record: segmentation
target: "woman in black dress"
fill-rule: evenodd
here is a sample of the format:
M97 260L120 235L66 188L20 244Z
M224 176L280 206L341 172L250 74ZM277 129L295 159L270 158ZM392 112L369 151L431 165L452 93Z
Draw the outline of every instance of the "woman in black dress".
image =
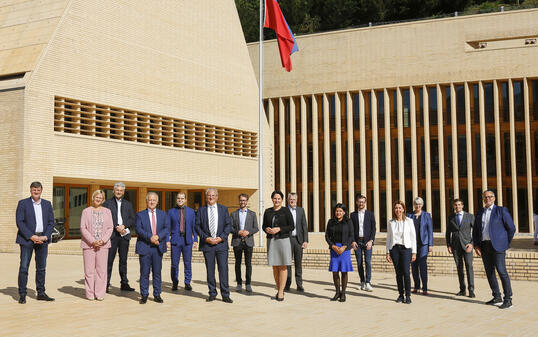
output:
M291 264L292 257L291 248L291 244L289 238L291 232L294 228L294 223L292 215L290 211L287 207L282 207L283 193L280 191L274 191L271 195L273 203L273 207L266 209L264 213L262 229L267 233L268 264L272 266L275 281L278 291L275 297L277 301L284 301L284 289L287 278L287 266Z
M346 297L345 293L348 280L348 273L353 271L350 251L354 236L353 227L352 223L348 216L346 207L343 203L339 203L334 207L333 218L328 221L325 233L325 238L329 246L331 257L329 267L329 271L333 272L333 280L336 290L335 296L330 300L333 301L339 300L341 302L346 302ZM340 284L340 277L339 272L341 275L341 287Z

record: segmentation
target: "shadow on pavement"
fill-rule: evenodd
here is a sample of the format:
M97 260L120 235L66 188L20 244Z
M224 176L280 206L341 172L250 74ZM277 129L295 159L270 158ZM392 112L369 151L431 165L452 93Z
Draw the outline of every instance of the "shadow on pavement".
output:
M16 287L6 287L8 288L0 289L0 293L5 295L7 296L11 296L13 300L18 301L19 299L18 288ZM35 291L31 290L32 289L27 289L27 297L36 299Z

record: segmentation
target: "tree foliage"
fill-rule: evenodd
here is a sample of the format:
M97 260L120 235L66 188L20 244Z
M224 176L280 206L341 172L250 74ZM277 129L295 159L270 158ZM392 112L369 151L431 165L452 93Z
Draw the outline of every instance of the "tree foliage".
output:
M370 22L374 24L382 22L388 22L433 17L468 11L478 12L496 10L503 6L507 9L521 5L531 7L538 7L538 0L512 0L496 1L474 0L279 0L279 4L291 29L296 35L368 25ZM246 41L250 42L259 41L259 0L235 0ZM264 39L270 39L275 38L274 33L270 30L264 29Z

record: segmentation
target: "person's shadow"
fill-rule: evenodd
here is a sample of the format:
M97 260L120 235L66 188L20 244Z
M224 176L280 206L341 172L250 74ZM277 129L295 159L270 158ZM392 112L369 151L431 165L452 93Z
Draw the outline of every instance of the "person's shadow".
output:
M0 289L0 293L5 295L7 296L11 296L13 300L18 301L19 299L18 288L16 287L6 287L8 288ZM34 290L28 289L27 290L27 297L35 299L36 297L36 293Z
M86 299L85 290L84 288L80 288L71 286L64 286L60 288L58 288L58 291L63 293L67 294L84 299Z

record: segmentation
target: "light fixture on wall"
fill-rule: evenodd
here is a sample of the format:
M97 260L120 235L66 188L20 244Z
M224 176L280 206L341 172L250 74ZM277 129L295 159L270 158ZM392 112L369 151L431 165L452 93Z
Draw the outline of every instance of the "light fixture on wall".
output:
M525 39L525 45L536 45L537 39L535 38L528 38L530 39Z

